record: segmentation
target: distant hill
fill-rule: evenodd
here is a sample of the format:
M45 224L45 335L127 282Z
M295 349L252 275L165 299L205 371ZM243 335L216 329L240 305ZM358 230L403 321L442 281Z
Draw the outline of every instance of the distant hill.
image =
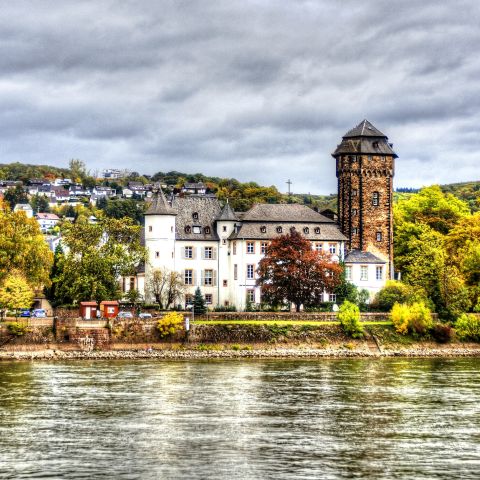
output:
M442 185L440 186L443 192L450 193L454 195L458 198L464 201L469 205L472 212L480 211L480 181L474 181L472 182L457 183Z

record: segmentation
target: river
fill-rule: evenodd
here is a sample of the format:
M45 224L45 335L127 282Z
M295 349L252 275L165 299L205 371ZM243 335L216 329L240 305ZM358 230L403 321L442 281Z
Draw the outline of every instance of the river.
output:
M159 361L0 362L0 478L49 478L182 479L348 479L352 478L453 479L480 478L480 359L400 359L393 359Z

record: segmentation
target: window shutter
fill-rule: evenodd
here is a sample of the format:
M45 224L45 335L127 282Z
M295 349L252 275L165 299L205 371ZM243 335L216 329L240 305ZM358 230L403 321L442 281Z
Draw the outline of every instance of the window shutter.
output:
M196 270L192 270L192 284L190 285L195 286L196 286L197 277Z
M203 270L201 270L201 286L204 286L205 284L205 271Z
M184 259L186 258L185 249L185 247L182 247L181 252L182 250L182 257L180 258Z
M214 246L212 249L212 259L215 260L217 259L217 250Z
M216 270L213 270L212 279L212 286L216 286L217 285L216 281L217 283L217 274Z

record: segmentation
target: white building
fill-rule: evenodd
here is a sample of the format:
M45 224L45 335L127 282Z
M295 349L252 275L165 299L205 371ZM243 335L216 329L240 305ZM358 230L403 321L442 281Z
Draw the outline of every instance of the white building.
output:
M45 233L56 226L60 221L60 219L57 215L50 213L36 213L35 217L39 225L42 232Z
M23 211L27 217L28 218L32 218L33 216L33 211L32 207L28 204L16 204L14 208L14 212Z
M148 302L153 301L153 297L146 287L154 269L165 269L180 273L185 286L185 295L181 303L190 304L196 288L200 287L207 304L212 307L217 305L228 306L233 305L240 310L244 309L248 300L257 304L261 303L261 289L256 284L257 276L256 271L270 240L295 229L310 241L315 250L329 253L335 261L344 261L351 281L359 288L367 289L373 296L385 283L385 262L369 253L352 251L345 257L346 238L335 221L320 214L306 206L297 204L259 204L242 214L234 212L228 203L222 208L217 198L211 195L174 196L169 203L160 189L154 196L145 215L145 244L148 254L148 260L135 276L121 280L124 293L133 288L138 289ZM325 291L324 301L336 301L335 295Z

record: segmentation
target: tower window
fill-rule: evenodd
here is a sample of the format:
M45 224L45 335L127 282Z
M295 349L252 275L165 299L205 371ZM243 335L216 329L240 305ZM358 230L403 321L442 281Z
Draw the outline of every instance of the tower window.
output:
M376 240L377 242L381 242L382 240L382 232L376 232Z
M353 227L352 230L352 234L356 235L357 233L358 235L358 229L357 227Z
M373 192L372 197L372 205L375 206L379 206L380 202L380 196L379 192Z
M358 214L358 209L352 209L352 216L357 216Z
M351 195L355 197L356 196L358 195L358 190L356 189L352 189L351 194Z

